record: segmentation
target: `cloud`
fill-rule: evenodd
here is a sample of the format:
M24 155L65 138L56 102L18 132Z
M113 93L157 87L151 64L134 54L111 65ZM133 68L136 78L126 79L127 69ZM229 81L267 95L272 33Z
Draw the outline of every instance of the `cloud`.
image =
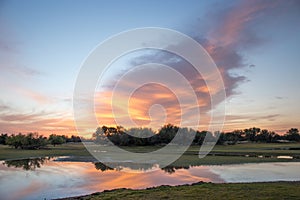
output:
M169 89L164 86L154 83L144 85L135 91L128 100L123 98L127 95L122 90L118 91L115 98L116 98L118 102L114 104L114 101L110 101L113 97L112 92L108 91L104 92L100 92L96 94L96 111L98 119L102 124L113 125L117 122L119 124L129 126L130 116L134 123L138 126L149 126L151 122L151 127L156 129L160 127L163 121L179 124L181 116L181 108L179 104L178 100L175 94ZM151 107L156 104L163 106L163 110L157 107ZM188 106L188 102L186 102L186 106Z
M239 1L234 4L218 9L211 11L208 15L209 22L212 26L207 33L207 37L209 38L210 42L217 46L226 47L230 47L232 51L232 49L239 48L243 47L248 49L252 47L256 47L261 44L262 40L255 32L252 28L257 25L258 21L263 19L267 12L275 7L278 1Z
M56 113L42 112L28 113L16 112L11 109L7 109L6 112L1 113L0 120L0 133L18 133L39 132L45 135L48 135L52 133L61 134L76 134L74 123L71 116L67 116L62 113Z
M285 128L286 131L290 125L290 122L285 123L282 124L273 122L281 122L283 117L282 114L267 114L265 115L257 113L254 117L253 114L229 115L226 115L226 123L224 129L224 131L231 131L235 129L237 130L254 127L258 127L263 129L267 129L271 130L276 131L278 127L282 129L283 125L284 124ZM278 132L282 134L282 131Z
M16 35L11 29L8 25L7 22L0 18L0 57L1 61L0 65L0 69L2 73L5 71L15 75L15 74L25 76L26 79L29 76L37 76L42 74L41 72L37 70L27 66L25 66L19 63L19 59L18 57L20 53L20 51L19 47L20 43L17 39Z
M275 99L280 100L286 99L286 97L280 96L275 96Z
M42 75L42 72L39 71L35 69L28 67L22 66L22 67L21 66L17 67L11 68L11 70L17 73L21 74L25 76L38 76Z
M5 112L5 111L10 109L10 107L9 106L4 104L0 101L0 114L1 112Z
M46 104L51 102L51 98L47 96L32 90L22 88L24 89L21 89L20 87L19 91L20 93L41 104Z
M266 120L273 121L277 119L277 118L281 116L280 114L271 114L269 115L259 115L255 116L251 115L227 115L226 117L228 121L241 121L241 120L245 121L249 121Z
M215 6L208 10L204 23L196 24L191 28L186 26L187 32L205 48L217 65L223 78L227 97L238 94L239 85L248 80L248 77L233 72L237 70L250 69L256 65L247 60L247 51L254 50L266 44L268 40L257 33L257 27L262 26L267 26L277 14L283 16L291 8L299 10L299 1L257 1L233 1L221 7ZM184 113L187 120L193 120L194 116L192 112L182 113L175 94L163 87L152 84L143 86L134 92L130 99L126 98L126 91L137 86L136 79L128 79L122 82L122 88L118 90L117 101L114 109L116 116L112 114L112 104L111 100L113 87L126 69L109 82L104 90L96 93L96 113L101 125L112 125L116 123L115 118L122 121L127 119L124 113L128 113L138 125L147 126L152 121L151 117L158 119L165 116L164 121L154 120L156 127L165 123L179 123L180 118ZM74 131L74 124L70 116L48 113L33 113L15 112L8 106L0 104L1 113L0 122L0 131L10 132L14 133L20 131L25 132L36 131L49 133L55 131L70 132ZM211 77L201 77L189 63L167 52L155 51L146 53L131 60L130 67L151 62L161 63L170 66L185 77L190 83L197 96L198 106L201 112L201 122L203 126L210 120L209 112L211 111L210 92L217 93L220 88L210 88L214 91L209 91L204 79ZM19 65L16 61L15 56L18 51L17 44L8 33L8 29L0 24L1 33L5 30L6 34L0 37L0 56L1 62L0 67L1 73L18 74L24 78L42 75L39 71L27 66ZM228 125L243 125L256 120L273 121L278 119L279 115L266 115L254 118L250 116L227 116ZM51 99L43 94L32 90L23 89L16 87L17 92L41 104L47 104ZM185 91L184 86L174 80L170 86L177 87L179 94L185 97L183 105L193 111L194 108L190 102L189 93ZM157 103L163 106L164 110L156 109L151 114L151 107ZM146 74L137 78L141 79L146 78ZM125 126L128 124L120 124ZM89 127L93 129L97 127Z
M20 96L20 101L21 99L23 100L28 99L32 101L36 102L42 105L45 105L53 102L55 98L53 97L51 97L42 93L31 89L27 87L14 85L9 84L11 85L7 85L5 89L9 90L11 93L13 92L19 96Z
M252 68L256 65L249 62L245 55L248 51L258 48L267 43L267 39L258 34L256 30L259 26L270 23L273 17L277 15L285 15L286 11L297 4L298 5L297 1L290 1L287 3L284 1L235 1L221 7L214 7L207 13L204 24L199 25L195 24L194 28L188 31L192 33L192 37L202 45L214 60L222 76L225 85L225 89L227 97L234 95L239 94L238 88L241 83L248 81L247 77L233 72L240 70ZM203 77L197 73L195 69L186 61L167 52L148 50L131 60L130 67L150 63L160 63L171 67L184 76L190 83L197 96L202 116L208 122L210 118L206 115L212 110L210 99L211 90L210 92L204 80L210 77ZM168 91L153 86L147 87L134 95L129 99L123 95L122 91L118 91L118 106L123 114L126 110L126 101L134 102L133 106L129 109L131 117L144 125L149 122L149 108L156 103L163 105L168 115L174 115L175 117L166 119L171 123L177 123L180 114L179 109L175 106L177 102L172 98L168 96ZM97 115L103 120L99 122L104 124L107 122L113 124L114 117L110 114L112 105L109 105L103 110L99 108ZM111 104L110 99L113 87L122 76L123 71L108 83L105 93L106 103ZM276 119L279 115L269 115L256 118L241 118L245 122L248 120L267 120L272 121ZM123 84L124 93L132 88L136 87L137 83L134 78ZM219 92L220 88L211 88L215 94ZM175 80L173 86L182 87ZM147 78L148 74L143 74L142 78ZM104 97L100 92L98 98ZM185 44L173 44L179 46ZM160 74L159 69L156 74ZM233 123L233 119L228 123ZM191 114L190 118L194 117Z
M15 75L14 76L18 75L23 77L24 78L39 76L41 76L43 73L40 71L29 67L23 66L18 63L12 54L11 58L8 57L2 58L4 56L0 56L1 60L0 66L0 70L1 70L3 74L5 72L11 75Z

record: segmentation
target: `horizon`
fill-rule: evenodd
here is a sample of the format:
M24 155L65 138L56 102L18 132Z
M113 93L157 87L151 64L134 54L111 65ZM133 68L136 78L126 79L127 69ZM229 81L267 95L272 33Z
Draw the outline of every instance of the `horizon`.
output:
M266 129L254 126L243 129L236 129L229 131L219 131L217 130L213 132L211 132L207 130L201 129L203 130L196 130L192 128L186 127L181 127L171 124L164 124L164 125L157 129L153 129L148 127L126 127L128 128L119 125L115 126L107 126L105 125L95 128L94 132L91 132L90 135L70 134L65 134L63 133L59 134L54 132L47 134L39 134L41 133L35 131L31 132L25 132L11 133L5 132L0 134L3 135L7 134L8 136L21 134L23 135L34 134L38 134L39 136L48 137L51 135L65 136L68 137L74 136L78 136L83 139L87 139L88 140L93 138L93 134L98 130L96 129L105 127L110 128L115 128L120 127L125 133L131 129L147 129L152 130L154 134L158 134L161 129L166 126L169 125L177 127L181 129L183 129L187 128L188 130L192 130L198 132L209 132L213 134L213 135L217 134L215 133L228 134L241 131L241 132L245 132L247 130L254 128L259 129L259 130L258 134L265 130L269 132L270 133L274 133L280 135L278 136L283 136L288 134L290 130L295 129L300 130L296 127L292 127L281 133Z
M157 5L159 1L147 2L134 1L131 5L123 1L115 2L92 1L94 5L79 1L74 4L69 1L51 2L27 1L25 5L15 1L1 1L0 25L2 32L0 39L0 66L2 77L0 81L1 92L0 97L0 133L20 133L37 132L42 135L56 134L61 135L77 135L73 114L73 94L77 77L84 61L94 48L108 38L127 30L144 27L163 27L181 32L191 37L201 44L216 64L224 81L226 96L225 102L226 108L224 128L220 131L227 132L255 127L284 134L291 128L300 128L300 98L299 87L300 61L297 50L300 43L299 8L299 1L225 1L216 0L209 2L188 1L190 3L166 1ZM218 102L215 108L211 108L210 92L218 92L219 87L211 91L203 81L205 77L196 76L187 62L183 59L158 51L134 51L112 62L110 70L104 77L104 86L97 85L94 98L94 106L99 125L116 126L118 121L122 122L124 112L128 113L137 127L149 127L155 129L169 123L180 126L182 113L176 94L168 88L158 84L142 85L127 100L125 92L145 76L118 82L121 76L136 66L151 62L163 63L185 75L190 82L198 98L201 122L199 129L205 130L210 119L210 113L223 102ZM182 85L177 83L173 85L185 98L186 107L190 105L190 98ZM113 103L111 99L113 95L118 96L117 109L113 109ZM113 90L116 83L122 86L114 95ZM193 121L194 115L188 114L187 118ZM130 123L123 123L123 127L132 127ZM91 127L87 131L95 131L96 127Z

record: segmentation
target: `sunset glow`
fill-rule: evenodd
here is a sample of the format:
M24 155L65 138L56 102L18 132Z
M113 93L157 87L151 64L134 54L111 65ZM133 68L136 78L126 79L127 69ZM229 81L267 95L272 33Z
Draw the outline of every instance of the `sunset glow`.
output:
M1 72L0 87L0 132L9 134L35 132L45 135L54 133L68 135L77 134L73 114L73 92L76 79L83 62L94 48L102 41L125 30L142 27L163 27L173 29L188 35L201 44L216 64L223 79L226 93L226 118L223 131L230 131L254 126L284 133L291 128L300 128L300 106L299 79L300 69L299 65L300 23L299 1L212 1L166 2L158 7L156 2L136 2L132 5L119 1L118 3L100 2L95 1L93 7L82 1L70 6L70 1L61 1L58 7L52 2L29 1L23 6L17 1L5 1L0 3L0 68ZM95 87L94 103L95 113L99 126L112 126L121 125L127 128L137 126L158 129L165 124L182 125L182 115L188 121L192 121L195 117L192 112L185 111L196 107L191 102L191 94L179 80L172 85L176 91L165 85L153 83L138 86L137 81L146 77L131 78L130 73L126 80L119 81L120 77L136 66L148 63L161 63L180 73L188 82L196 95L201 119L198 130L208 129L212 110L218 109L219 101L213 109L210 95L216 95L221 90L217 83L212 87L208 87L206 81L214 82L217 74L210 74L203 78L186 60L172 54L160 51L130 53L112 64L112 70L104 76L104 87ZM97 127L89 127L88 122L86 126L90 136ZM132 94L128 94L127 90L136 88ZM183 98L183 103L179 102L178 96ZM125 183L126 177L118 177ZM120 88L114 88L118 83Z

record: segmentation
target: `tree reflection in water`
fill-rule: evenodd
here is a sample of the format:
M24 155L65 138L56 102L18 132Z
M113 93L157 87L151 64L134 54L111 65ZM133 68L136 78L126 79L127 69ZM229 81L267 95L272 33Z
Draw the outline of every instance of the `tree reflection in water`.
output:
M165 166L167 167L161 168L161 169L166 172L170 174L175 173L176 170L181 169L189 169L189 166Z
M113 170L120 171L124 168L128 168L132 170L146 171L149 170L153 169L156 165L155 164L141 163L121 162L123 163L109 163L109 166L101 162L97 162L93 164L96 166L94 167L98 170L101 170L102 172L110 170ZM176 170L181 169L188 169L191 167L187 166L166 166L168 167L160 168L160 169L170 174L175 173Z
M51 157L46 157L44 158L34 158L26 159L16 160L12 160L4 161L4 163L2 163L8 167L10 167L21 168L25 170L35 170L36 168L40 168L43 164L51 159Z
M95 168L98 170L105 171L109 170L113 170L120 171L125 168L128 168L132 170L144 171L152 169L154 166L154 164L142 163L123 162L114 162L107 164L107 165L101 162L97 162L93 164L95 164ZM107 166L108 165L110 166Z
M114 168L109 167L106 165L100 162L96 162L98 163L94 163L95 167L97 170L101 170L102 172L110 170L114 170Z
M108 166L101 162L97 162L93 164L95 165L96 170L100 170L103 172L111 170L120 171L121 171L125 168L132 170L145 171L151 170L158 167L158 165L154 164L146 163L142 163L122 162L120 163L116 162L107 164L110 166ZM5 161L2 163L8 167L22 168L24 170L34 170L37 168L39 168L48 161L52 159L51 157L45 157L43 158L35 158L16 160L11 160ZM170 174L175 173L176 170L181 169L189 169L189 166L166 166L168 167L160 168L160 169Z

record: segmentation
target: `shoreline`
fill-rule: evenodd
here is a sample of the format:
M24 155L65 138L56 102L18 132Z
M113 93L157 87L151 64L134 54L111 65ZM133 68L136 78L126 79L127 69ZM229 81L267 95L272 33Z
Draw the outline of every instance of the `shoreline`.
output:
M272 199L282 199L283 197L287 199L299 199L300 195L299 187L300 185L300 181L286 181L264 182L242 183L218 183L204 182L200 181L195 183L172 186L168 185L164 185L142 189L119 188L110 190L106 190L85 195L70 197L66 197L55 199L56 200L78 200L107 199L114 199L114 197L122 197L122 199L158 199L162 198L171 199L196 199L200 197L203 199L226 199L226 196L230 195L230 198L238 199L253 198L253 194L256 194L255 199Z
M200 146L192 146L177 160L170 165L172 166L187 166L210 165L238 164L249 163L276 162L300 162L300 143L286 144L257 144L253 143L251 144L240 144L227 146L217 145L207 157L199 159L198 154ZM9 161L14 160L42 158L48 157L53 158L58 158L58 161L79 162L98 162L86 149L81 143L76 144L66 144L54 147L49 147L49 149L31 150L26 150L14 149L8 146L0 145L0 161ZM139 153L143 153L151 151L155 147L149 146L139 146L137 147L125 147L125 149L131 151ZM297 150L293 149L297 148Z

